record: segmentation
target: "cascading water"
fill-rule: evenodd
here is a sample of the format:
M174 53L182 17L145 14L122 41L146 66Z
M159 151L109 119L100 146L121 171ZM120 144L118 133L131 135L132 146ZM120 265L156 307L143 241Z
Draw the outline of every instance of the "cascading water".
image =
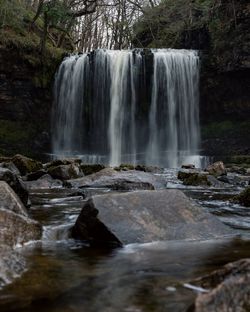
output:
M188 160L194 162L190 157L198 154L199 142L199 105L198 101L199 77L199 58L196 51L163 49L155 50L143 50L138 49L130 51L97 50L90 53L68 57L62 63L57 74L55 84L55 102L53 114L53 153L55 157L76 156L81 157L87 162L100 162L109 164L113 166L123 163L136 163L169 167L175 167Z

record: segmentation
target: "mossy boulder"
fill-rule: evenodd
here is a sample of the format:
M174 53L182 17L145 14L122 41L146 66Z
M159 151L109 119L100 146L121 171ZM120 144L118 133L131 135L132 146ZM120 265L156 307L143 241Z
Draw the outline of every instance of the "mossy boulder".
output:
M105 167L105 166L101 164L82 164L80 165L81 171L82 171L84 175L89 175L100 171L106 168Z
M48 170L49 176L50 174L52 178L61 180L65 181L63 180L75 179L80 177L83 175L80 169L79 165L72 163L73 164L54 166L56 167L50 167Z
M242 205L247 206L245 207L250 207L250 187L248 187L238 195L233 198L233 201L240 203Z
M12 161L19 170L21 174L21 175L25 175L29 173L37 171L43 168L42 163L33 159L27 157L19 154L16 154L12 159Z
M211 186L211 183L208 178L208 174L205 172L201 172L192 170L189 171L179 171L177 177L182 181L184 185L188 185L199 186L199 185L204 186Z

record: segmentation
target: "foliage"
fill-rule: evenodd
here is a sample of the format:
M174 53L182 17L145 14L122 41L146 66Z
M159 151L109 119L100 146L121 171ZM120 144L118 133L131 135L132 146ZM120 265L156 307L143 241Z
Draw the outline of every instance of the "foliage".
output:
M163 0L159 5L153 8L148 8L140 19L135 25L133 43L142 47L175 48L189 48L210 51L210 58L209 63L224 70L228 70L236 66L240 67L246 61L250 45L248 32L249 24L249 9L245 0L241 0L237 1L233 0L228 1L224 0Z

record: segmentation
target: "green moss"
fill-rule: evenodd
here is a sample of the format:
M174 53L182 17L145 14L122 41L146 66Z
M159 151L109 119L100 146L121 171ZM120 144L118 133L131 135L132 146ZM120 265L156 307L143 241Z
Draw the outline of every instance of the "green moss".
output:
M202 137L206 139L207 138L226 137L231 135L235 136L240 135L250 136L250 122L247 121L243 122L235 122L227 120L225 121L217 122L213 122L207 125L201 127L201 131Z
M1 142L12 143L19 143L23 141L25 141L30 138L34 135L34 131L32 127L26 123L19 122L15 121L5 120L0 120L0 140Z
M210 186L211 184L209 180L208 182L207 174L197 173L199 172L185 171L179 171L177 177L182 181L184 185L196 186L203 185Z
M242 205L247 206L245 207L250 207L250 187L248 187L238 195L233 198L233 201L240 203Z
M82 164L80 167L80 168L84 174L84 175L88 175L98 172L103 169L105 168L105 166L101 164Z

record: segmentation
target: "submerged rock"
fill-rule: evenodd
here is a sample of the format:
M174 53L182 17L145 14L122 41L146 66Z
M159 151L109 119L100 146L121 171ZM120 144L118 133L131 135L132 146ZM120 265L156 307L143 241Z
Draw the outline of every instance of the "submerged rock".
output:
M163 188L166 183L163 178L154 175L150 173L143 172L131 170L127 171L117 171L111 168L107 168L98 172L82 178L67 181L65 186L72 187L76 187L80 188L87 187L104 187L111 188L117 190L128 190L145 189L149 190Z
M26 264L24 258L16 251L7 246L0 246L0 289L7 284L11 283L14 279L18 277L24 272L26 268Z
M214 176L217 177L223 175L227 175L227 172L223 162L221 161L217 161L219 162L216 162L210 165L206 168L206 171L210 173L209 174Z
M31 240L37 240L41 238L42 233L42 229L41 225L37 222L29 218L27 211L18 197L15 193L6 182L1 181L0 184L0 245L7 245L11 247L15 246L17 244L21 244Z
M214 216L205 212L186 197L183 192L176 190L160 190L158 191L140 191L125 193L98 195L90 198L84 206L72 230L73 237L77 239L88 240L94 243L104 244L112 242L116 244L145 243L160 240L181 240L185 239L192 240L209 239L226 235L232 234L231 229L222 223Z
M32 172L36 171L43 168L41 167L43 167L41 162L37 161L22 155L16 154L12 159L12 160L15 165L19 170L22 176Z
M207 293L198 295L197 299L196 299L193 311L198 312L207 312L216 311L223 312L234 311L245 312L250 311L250 259L244 259L228 264L222 268L206 276L196 280L194 283L211 290Z

